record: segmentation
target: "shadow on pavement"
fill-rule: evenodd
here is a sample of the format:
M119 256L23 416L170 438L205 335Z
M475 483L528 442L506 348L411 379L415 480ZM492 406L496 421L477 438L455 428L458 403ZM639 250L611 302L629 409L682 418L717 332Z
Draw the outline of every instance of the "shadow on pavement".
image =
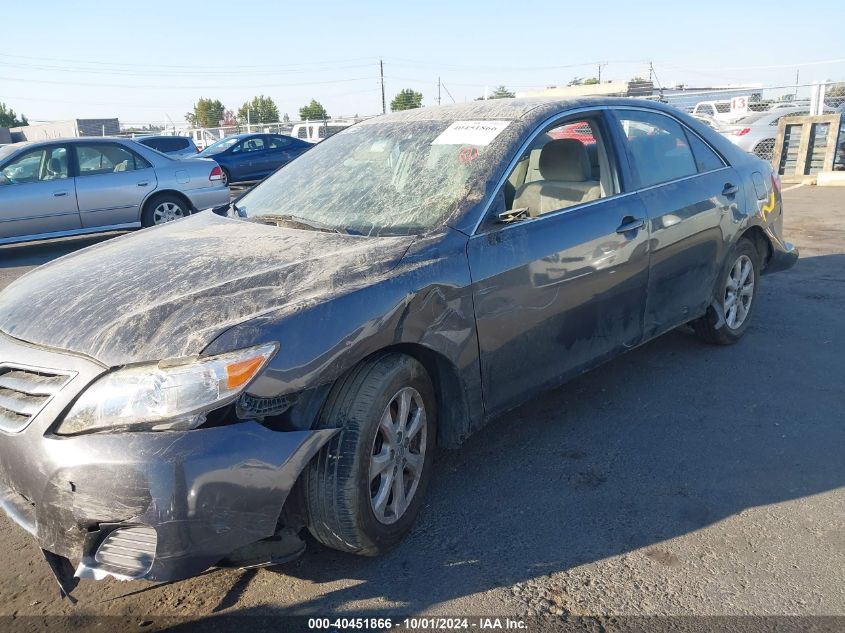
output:
M441 451L426 505L412 534L387 556L371 559L337 553L312 542L302 560L270 570L283 586L285 575L327 586L312 600L287 606L252 606L242 613L266 615L334 615L351 604L381 598L403 606L370 609L371 615L415 614L446 601L545 575L649 546L656 561L672 567L678 560L659 549L660 542L698 530L748 509L813 495L845 486L845 428L841 423L845 397L840 382L845 373L845 346L841 326L845 302L845 254L805 258L790 272L764 277L754 322L741 343L731 347L707 347L685 330L674 331L493 422L457 451ZM335 589L338 578L347 586ZM242 582L232 588L240 595Z
M38 266L78 250L124 234L126 232L113 232L93 235L8 245L0 245L0 268L13 268L23 266Z

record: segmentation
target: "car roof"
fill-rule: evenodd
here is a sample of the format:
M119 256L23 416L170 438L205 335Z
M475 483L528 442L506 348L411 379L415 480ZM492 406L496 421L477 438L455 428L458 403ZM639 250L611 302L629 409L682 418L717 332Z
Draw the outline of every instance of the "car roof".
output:
M622 107L640 107L667 112L677 112L676 108L656 101L623 97L603 97L541 98L524 98L493 99L456 104L433 106L402 111L371 118L361 122L357 125L377 124L385 122L483 120L487 119L510 120L520 120L529 125L560 112L582 108L609 106Z
M130 140L133 140L160 139L165 139L174 138L192 140L190 137L181 135L170 135L162 134L160 135L149 135L137 136Z

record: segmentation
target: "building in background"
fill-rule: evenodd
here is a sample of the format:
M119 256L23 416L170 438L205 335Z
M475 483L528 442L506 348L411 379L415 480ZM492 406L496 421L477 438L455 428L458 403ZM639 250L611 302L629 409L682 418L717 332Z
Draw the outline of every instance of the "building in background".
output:
M55 138L99 136L112 136L120 134L120 126L118 118L109 118L107 119L75 119L64 121L58 121L46 123L38 123L10 129L12 142L45 140Z

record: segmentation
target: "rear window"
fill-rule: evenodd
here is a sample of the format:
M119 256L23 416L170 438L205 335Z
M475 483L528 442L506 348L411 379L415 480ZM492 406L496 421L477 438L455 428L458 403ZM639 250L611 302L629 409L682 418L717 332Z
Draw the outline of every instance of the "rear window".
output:
M140 141L143 144L164 153L183 150L189 147L189 140L182 137L167 137L163 138L156 138L144 139Z

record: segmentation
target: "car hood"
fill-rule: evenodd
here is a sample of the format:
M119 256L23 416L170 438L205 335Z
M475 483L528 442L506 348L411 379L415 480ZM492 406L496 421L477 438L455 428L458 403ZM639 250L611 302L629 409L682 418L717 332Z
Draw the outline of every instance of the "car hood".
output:
M0 295L0 331L27 342L83 354L110 366L199 354L216 337L230 327L264 313L285 308L295 309L304 303L320 301L389 271L400 261L414 237L363 237L277 227L221 217L208 211L187 219L117 238L76 252L39 268L12 283Z

